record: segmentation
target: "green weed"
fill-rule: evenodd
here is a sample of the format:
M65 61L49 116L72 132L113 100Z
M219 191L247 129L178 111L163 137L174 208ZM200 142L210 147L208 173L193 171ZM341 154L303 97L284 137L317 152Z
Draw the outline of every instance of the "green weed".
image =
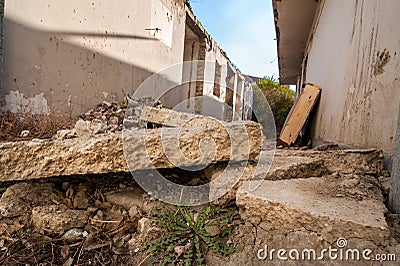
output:
M186 266L195 265L205 265L204 249L211 249L216 251L223 255L227 256L239 251L231 246L227 246L221 242L221 238L230 235L234 229L234 221L239 218L237 213L223 209L217 209L211 206L207 206L199 213L194 213L189 207L180 207L174 212L168 209L154 212L152 222L156 225L164 230L163 235L150 243L143 246L147 253L157 253L163 257L157 262L161 265L181 263ZM210 233L208 228L214 227L218 232Z

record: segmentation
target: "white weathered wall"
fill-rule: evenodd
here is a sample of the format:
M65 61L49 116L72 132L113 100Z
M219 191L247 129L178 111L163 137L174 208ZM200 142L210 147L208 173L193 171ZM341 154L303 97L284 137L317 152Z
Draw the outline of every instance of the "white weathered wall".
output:
M226 94L226 82L224 76L225 75L229 60L223 55L221 50L215 40L211 39L211 41L208 47L209 51L206 51L205 61L206 61L204 73L206 81L215 81L215 74L216 62L222 66L220 86L220 95L214 95L214 83L208 82L204 84L203 90L203 94L210 97L215 100L207 101L203 102L203 112L212 112L213 117L223 120L224 118L224 112L225 108L224 103L224 97L220 96Z
M181 102L186 102L187 100L193 98L188 102L191 112L194 112L195 107L195 103L193 99L196 95L196 82L189 82L196 79L197 75L197 63L193 62L194 63L185 63L183 68L182 81L183 83L180 88L180 98ZM184 56L184 62L194 61L198 60L200 45L199 37L186 25L185 35Z
M251 89L251 84L249 84L239 70L234 67L228 58L225 52L222 51L215 40L211 39L211 47L206 53L206 62L204 74L205 76L205 80L215 80L215 73L216 63L222 66L221 70L220 91L220 95L214 95L214 83L208 83L204 84L203 93L205 95L214 98L215 101L208 101L207 103L203 103L203 111L212 112L216 114L213 116L223 120L227 112L234 110L237 114L232 114L230 119L251 119L251 115L249 115L243 107L246 97L252 102L252 94L246 94L247 91ZM228 68L232 68L236 74L234 86L230 86L228 80ZM232 101L234 106L229 107L225 104L227 95L227 90L232 90L234 94Z
M399 14L400 6L400 0L359 0L355 1L341 0L323 0L318 23L314 31L308 54L308 62L306 70L306 81L322 86L322 94L314 125L313 136L316 140L330 141L358 147L374 147L382 149L389 154L393 153L394 141L399 111L400 95L400 18Z
M30 102L43 95L46 101L41 100L40 104L49 106L40 106L41 110L51 110L67 112L75 117L103 100L112 101L121 101L127 93L131 93L146 79L154 73L166 67L183 61L185 22L185 10L183 5L173 0L122 0L118 1L106 0L81 1L77 0L6 0L5 16L4 89L1 93L11 99L16 95L23 98L20 102ZM165 99L165 104L173 106L175 101L179 101L179 91L177 96L172 94ZM161 27L161 32L146 29ZM179 74L176 79L182 79Z

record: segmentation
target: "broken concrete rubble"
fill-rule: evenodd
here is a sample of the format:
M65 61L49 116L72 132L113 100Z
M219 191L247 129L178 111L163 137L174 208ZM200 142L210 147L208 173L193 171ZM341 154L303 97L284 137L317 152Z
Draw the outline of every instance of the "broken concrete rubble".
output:
M10 181L25 180L58 176L97 174L113 172L129 172L129 170L136 170L149 169L153 167L160 168L172 168L182 166L172 164L161 147L171 147L176 144L176 138L179 134L179 129L172 129L163 135L163 142L161 142L162 129L142 130L140 135L139 130L127 135L126 141L130 143L124 148L128 148L127 157L130 164L128 168L124 154L121 134L108 134L62 140L37 140L20 142L0 143L0 181ZM204 138L211 138L215 141L216 153L213 162L228 161L232 158L236 161L245 161L256 158L261 149L262 141L259 125L253 122L243 121L246 135L243 134L243 125L235 123L208 128L193 128L180 134L179 143L184 155L193 158L200 155L199 143ZM230 138L238 140L237 148L244 144L249 144L250 155L242 149L235 153L231 153ZM143 150L143 141L142 136L146 136L146 146ZM199 166L205 162L198 161Z
M305 249L321 250L330 246L336 247L338 238L346 238L349 248L371 249L377 252L396 252L397 241L393 239L385 218L387 211L381 191L378 178L382 173L382 165L383 157L380 151L372 150L328 150L324 151L308 150L278 150L270 172L264 175L266 179L257 190L250 192L248 180L237 190L236 203L239 208L242 219L251 222L257 230L256 247L263 248L267 243L270 248ZM322 165L318 168L326 171L316 172L303 175L299 172L298 179L294 176L287 180L284 174L281 179L267 177L274 172L274 168L288 155L298 158L294 161L311 164L322 160ZM292 173L290 163L285 169ZM256 249L248 252L257 252Z
M99 134L104 133L113 133L122 131L122 122L124 120L128 104L124 103L118 103L114 102L110 103L104 101L100 104L97 107L88 111L80 116L73 129L67 129L58 131L56 135L52 138L59 139L65 139ZM149 123L153 123L161 125L172 126L177 126L177 119L185 117L185 113L179 113L162 107L161 103L156 103L151 99L145 99L139 101L137 106L139 114L138 114L137 119L142 121L143 127L144 129L147 118ZM172 118L166 120L164 125L163 121L167 116ZM172 115L168 115L171 111Z
M143 121L147 121L155 124L162 125L170 127L180 127L184 125L187 121L195 119L201 119L205 117L201 115L197 115L189 113L179 112L173 110L163 109L151 107L144 107L140 115L139 119Z
M3 194L0 200L0 212L1 216L9 218L17 217L25 214L35 207L41 204L55 202L63 202L63 198L62 193L55 189L55 186L52 184L39 182L35 184L21 183L16 184L8 188Z
M358 172L375 175L382 175L383 167L383 159L384 157L382 152L375 149L338 149L322 151L314 150L307 150L303 151L299 150L292 150L284 149L275 154L278 156L295 156L315 158L323 160L325 166L329 172L334 172L351 173ZM274 159L278 160L280 159L276 158Z
M101 189L93 188L90 182L76 183L72 181L90 175L97 179L97 174L124 173L135 170L146 178L151 176L148 169L156 168L165 174L168 180L180 180L188 171L179 172L176 167L188 168L209 166L203 170L193 172L182 185L195 186L203 182L213 181L206 199L214 200L213 195L226 190L226 186L234 186L222 197L212 203L239 209L244 223L235 228L235 234L226 242L245 245L244 251L227 258L221 258L216 254L207 254L212 266L228 261L233 265L242 265L250 261L252 265L263 265L264 261L257 260L257 251L266 244L278 248L313 248L317 250L334 244L339 237L345 237L351 247L367 246L379 250L396 250L397 241L392 238L385 219L386 209L379 182L384 182L382 170L383 153L375 150L343 150L338 147L311 149L277 149L272 164L268 159L258 163L258 155L269 154L266 158L272 158L274 151L262 150L261 126L252 122L240 122L226 123L210 118L158 108L138 105L135 124L147 122L165 127L153 129L125 128L122 133L95 134L110 131L104 125L110 126L121 122L109 112L111 107L104 102L103 106L109 116L102 122L92 112L72 130L60 131L57 137L52 140L38 140L0 144L0 163L5 166L0 169L0 181L15 181L55 177L47 180L59 179L57 187L63 189L64 195L51 183L32 184L23 182L9 187L0 200L0 209L3 219L29 221L35 231L61 235L69 230L76 231L80 237L83 232L95 232L100 228L116 228L127 223L130 229L125 228L106 245L115 245L114 250L124 244L132 252L140 254L140 246L162 233L149 221L153 210L160 209L160 203L131 181L122 183L103 193ZM250 192L248 188L250 179L262 183L257 190ZM207 226L206 231L212 235L218 234L217 228ZM157 186L157 191L167 192L168 187ZM45 197L37 194L38 188L43 188ZM204 154L214 156L210 164ZM99 244L93 243L90 248L96 248ZM229 159L234 162L227 169ZM133 145L123 145L126 140ZM225 178L220 177L225 170ZM172 147L179 147L178 152Z
M245 167L238 165L232 167L226 170L224 166L212 167L207 170L211 180L215 180L211 187L212 193L220 193L217 191L225 191L227 184L239 179L238 183L226 194L213 203L222 204L236 199L236 192L241 186L244 181L257 180L279 180L318 177L333 173L339 176L357 173L369 173L374 176L379 176L382 172L382 163L383 157L381 151L371 150L360 150L359 154L352 150L331 150L327 151L307 150L287 150L277 149L272 163L266 162L265 165L250 164ZM224 174L224 178L228 178L229 182L224 179L218 180L221 175L224 171L228 171ZM240 178L236 177L240 174Z
M333 150L324 151L306 150L281 150L277 149L270 171L265 169L256 176L256 180L264 180L260 188L253 193L247 192L248 182L254 173L256 162L234 164L245 171L238 185L232 191L237 193L229 193L217 202L223 206L239 207L243 223L237 226L233 235L226 239L226 243L232 243L238 248L243 248L243 252L224 257L212 252L206 255L207 265L219 265L224 262L233 265L265 265L266 261L258 260L257 251L267 245L271 248L292 248L321 250L330 246L336 247L335 241L340 237L346 238L349 248L367 248L385 253L389 252L398 254L397 241L392 238L384 216L386 210L380 190L378 180L381 162L380 152L371 150L355 151ZM109 189L100 195L96 192L104 187L104 181L97 183L97 188L90 185L97 178L93 176L85 182L72 181L81 177L57 177L58 186L48 186L58 197L55 202L42 198L41 202L25 208L34 229L40 232L51 232L60 235L71 229L92 234L100 226L107 228L115 228L121 220L134 224L132 231L124 231L110 243L113 247L123 245L140 259L133 264L139 264L146 256L141 257L140 246L163 233L150 222L152 210L161 208L160 202L146 194L138 185L128 181L119 181ZM204 172L209 179L216 180L225 167L223 163L209 166ZM73 204L66 208L64 197L71 198ZM16 188L11 186L5 194L8 198ZM60 195L56 188L62 188L65 196ZM215 228L206 228L212 234L216 233ZM81 206L75 206L76 201L83 202ZM228 201L236 202L236 205L227 205ZM59 211L69 213L64 217ZM109 183L115 178L107 178ZM175 174L179 173L172 170L167 170ZM24 199L20 204L28 202ZM32 188L29 184L28 190Z
M276 231L282 234L302 230L316 233L329 243L333 243L340 237L351 239L357 238L372 241L377 245L384 246L389 242L390 234L384 216L387 210L381 198L380 200L370 197L361 201L348 197L339 197L333 193L337 185L336 178L325 178L318 178L299 179L276 181L266 181L260 188L253 192L246 190L249 184L245 183L237 193L237 204L241 209L242 218L250 221L269 232Z
M86 225L88 221L88 217L89 213L84 210L72 210L62 205L52 205L48 206L39 206L32 209L32 225L38 229L47 230L54 233L61 234L65 232L70 229L77 228L82 228Z
M132 188L127 188L120 191L115 191L109 192L104 195L107 202L111 202L110 203L119 205L123 207L127 210L130 210L131 207L136 206L142 206L143 204L143 199L141 198L144 192L143 191L140 187L136 187Z

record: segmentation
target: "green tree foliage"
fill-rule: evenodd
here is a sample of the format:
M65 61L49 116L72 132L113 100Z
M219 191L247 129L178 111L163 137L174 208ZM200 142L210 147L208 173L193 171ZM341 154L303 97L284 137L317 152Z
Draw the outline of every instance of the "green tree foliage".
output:
M273 78L269 77L265 77L258 80L256 83L257 86L254 86L254 90L260 90L268 101L275 119L277 134L279 134L283 127L285 121L294 103L295 96L294 92L290 90L288 86L281 85Z

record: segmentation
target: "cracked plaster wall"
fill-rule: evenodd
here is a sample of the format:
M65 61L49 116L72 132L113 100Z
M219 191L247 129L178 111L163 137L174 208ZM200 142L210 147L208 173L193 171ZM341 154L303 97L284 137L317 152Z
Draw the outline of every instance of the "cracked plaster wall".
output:
M92 108L102 101L122 101L128 93L133 93L141 83L154 73L166 67L183 61L183 54L185 23L185 9L181 0L158 0L146 1L136 0L110 1L47 0L41 1L19 0L6 1L4 23L5 30L3 87L0 92L0 96L15 111L17 105L25 106L26 101L38 103L37 98L42 98L39 110L37 105L30 106L40 113L42 108L69 114L75 117ZM170 95L164 101L164 105L174 105L176 95ZM161 32L157 32L152 28L160 28ZM175 77L180 80L181 74ZM47 107L43 107L46 101Z
M350 146L361 147L367 147L383 149L386 154L392 154L399 110L400 88L400 35L398 29L400 22L400 17L397 12L400 8L400 2L395 0L359 0L355 1L339 0L325 0L320 2L320 8L309 43L305 82L317 84L322 87L322 95L313 125L313 139L345 144Z

